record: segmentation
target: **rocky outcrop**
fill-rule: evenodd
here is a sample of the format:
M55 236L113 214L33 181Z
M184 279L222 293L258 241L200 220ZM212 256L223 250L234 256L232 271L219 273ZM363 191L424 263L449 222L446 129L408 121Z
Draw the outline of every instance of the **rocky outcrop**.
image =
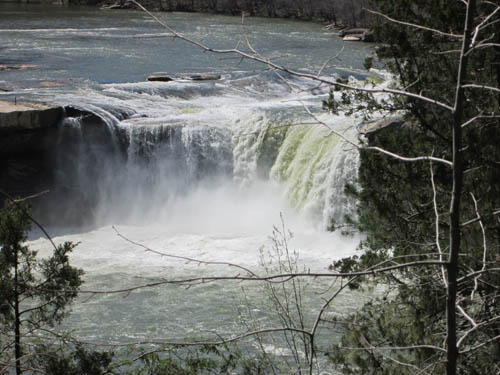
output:
M35 102L0 101L0 189L15 197L35 196L41 192L49 192L29 201L33 208L32 214L45 224L65 222L75 224L81 222L81 217L90 217L89 211L92 207L87 200L80 198L84 195L74 186L74 181L70 177L61 179L62 168L69 164L68 170L72 170L72 157L79 152L82 137L89 138L89 143L83 146L107 150L112 142L108 127L101 118L92 113L71 107L64 108ZM75 208L71 214L67 213L69 207ZM100 167L100 161L96 160L93 165ZM4 199L0 196L0 207ZM78 211L79 215L73 213Z
M38 129L52 127L56 126L60 120L63 114L63 107L51 106L43 103L8 101L0 101L0 133L20 131L30 129Z
M369 30L365 29L366 28L353 28L351 29L344 29L339 32L339 36L342 37L354 35L360 35Z
M107 4L104 5L100 8L105 10L108 9L130 9L135 8L135 4L134 4L130 1L125 1L127 2L120 1L122 2L116 2L112 4L107 5Z
M147 76L147 80L150 81L155 82L153 81L164 82L169 82L174 80L174 79L170 74L166 73L154 73Z
M10 92L16 90L16 86L15 86L10 83L4 81L0 81L0 91L3 92Z
M13 196L27 196L47 190L51 184L53 173L50 167L52 156L48 151L53 147L58 125L63 115L63 108L40 103L8 101L0 101L0 188Z
M32 69L38 67L35 65L28 64L16 65L10 65L0 64L0 71L17 70L23 70Z
M178 80L206 81L219 80L222 76L218 74L204 73L194 74L187 76L179 77L173 76L168 73L154 73L147 76L147 80L150 81L168 82Z
M356 41L373 42L375 41L373 33L371 30L364 28L356 28L352 29L346 29L342 30L339 32L339 36L343 38L343 40L348 41Z
M213 74L203 73L199 73L201 74L196 74L189 76L190 79L194 81L203 81L218 80L222 77L218 74Z
M402 131L408 131L418 132L422 130L415 120L408 119L402 115L395 115L374 120L365 121L358 125L358 129L359 133L367 138L370 143L375 136L381 133L388 132L404 130Z
M402 116L394 116L392 117L385 117L380 119L365 121L358 125L358 130L360 134L367 136L380 130L392 127L401 127L405 122Z
M4 101L0 101L0 155L17 154L31 150L35 150L41 147L46 134L51 129L56 129L58 124L62 117L64 111L62 107L52 106L42 103L26 102Z

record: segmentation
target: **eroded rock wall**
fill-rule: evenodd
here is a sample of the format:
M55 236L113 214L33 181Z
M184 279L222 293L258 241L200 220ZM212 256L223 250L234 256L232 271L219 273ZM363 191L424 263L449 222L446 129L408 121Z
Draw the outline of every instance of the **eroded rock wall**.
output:
M56 133L57 126L63 115L63 109L59 107L53 107L38 103L28 103L24 102L18 103L7 101L0 101L0 188L13 196L27 196L47 189L50 184L51 173L47 168L50 163L50 152L52 140Z
M0 101L0 190L15 198L37 196L29 201L32 206L33 215L45 225L57 224L80 225L92 219L93 204L89 201L87 191L93 186L81 186L74 176L78 171L74 160L86 151L82 147L82 138L95 149L104 150L100 153L104 158L111 142L111 135L105 123L96 115L70 107L54 107L39 103ZM89 159L88 170L96 174L102 164L102 160L93 160ZM0 196L0 207L5 199ZM109 153L116 153L115 149Z

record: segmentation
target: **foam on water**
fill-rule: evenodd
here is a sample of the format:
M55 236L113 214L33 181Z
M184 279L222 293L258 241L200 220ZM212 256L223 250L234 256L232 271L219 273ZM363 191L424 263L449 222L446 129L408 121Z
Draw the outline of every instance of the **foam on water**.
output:
M244 199L248 198L247 190L255 189L255 184L272 185L277 182L283 187L280 200L307 217L318 228L328 228L333 222L342 221L344 216L354 214L354 205L344 196L343 185L356 177L357 153L351 146L330 131L330 127L356 141L355 126L359 120L341 116L315 115L327 125L307 125L312 120L303 113L303 105L315 105L328 94L323 90L312 94L306 90L311 84L300 79L292 82L303 89L296 93L286 85L269 85L274 90L271 97L261 91L258 98L246 90L259 80L246 81L239 77L228 76L220 81L197 84L189 82L109 84L57 95L50 100L56 103L76 107L97 115L107 126L113 148L117 150L126 149L124 161L98 166L95 174L76 173L62 174L63 178L77 180L79 186L96 185L101 193L97 200L98 210L107 217L98 222L113 221L113 211L124 201L130 207L128 216L151 221L179 197L174 192L201 197L199 187L204 187L207 192L222 184L227 184ZM81 142L91 142L90 146L74 157L73 170L86 171L90 151L95 152L94 159L110 159L101 150L92 151L94 141L82 138ZM75 127L75 118L70 118L64 126ZM117 211L122 222L124 212L121 208ZM282 205L276 212L290 210ZM234 91L239 85L244 91Z
M69 192L77 191L79 195L61 206L58 215L87 208L92 217L87 227L70 228L66 226L48 228L57 243L67 241L80 242L71 257L71 263L86 270L84 290L97 291L115 290L161 280L176 280L197 277L243 275L245 271L219 262L238 264L260 274L278 272L284 249L276 249L272 229L287 235L289 253L301 271L324 272L333 260L352 254L360 239L324 231L330 224L353 212L353 205L343 194L343 184L356 176L357 154L325 127L296 124L312 122L303 109L305 105L329 126L351 134L358 120L320 114L321 100L328 98L328 88L306 80L283 75L288 81L252 62L225 61L216 56L202 53L177 41L156 39L165 32L140 13L130 12L126 21L121 14L99 22L104 13L84 10L91 16L71 22L47 13L44 20L33 14L34 27L8 31L7 53L21 54L22 62L34 60L45 68L31 72L33 79L62 79L79 84L77 89L70 87L37 89L39 99L80 110L64 120L59 133L58 182ZM252 308L259 321L272 326L278 321L261 284L227 282L198 285L188 289L177 284L137 290L123 298L123 294L82 294L65 326L78 329L76 335L90 340L120 343L148 339L215 338L210 329L227 336L241 331L241 309ZM247 34L266 56L277 56L276 51L284 47L286 56L278 61L308 72L317 72L324 62L342 48L338 38L328 37L318 25L253 19ZM234 45L241 37L240 18L176 14L167 15L174 26L194 38L209 38L211 47ZM369 47L357 43L343 58L341 67L326 67L324 74L332 78L351 74L358 77ZM331 286L329 281L314 280L304 296L307 319L312 319L322 303L322 294ZM172 82L138 82L154 71L168 71L179 80ZM51 251L49 242L32 232L30 246L46 257ZM197 72L222 73L222 79L211 82L193 82L186 78ZM355 309L356 295L340 296L339 310ZM285 356L288 352L282 342L275 342L268 350ZM8 30L12 26L0 19L0 29ZM6 79L20 79L16 72L9 72ZM135 244L118 236L112 225L123 235ZM146 250L143 246L165 254L161 255Z
M350 237L318 230L303 216L289 206L279 187L264 183L258 183L243 191L227 184L214 188L197 188L182 198L164 205L155 220L146 224L104 226L86 231L79 228L77 233L54 236L57 243L65 241L80 242L71 256L71 263L86 270L84 290L95 291L117 290L164 280L181 280L204 277L248 275L242 269L221 263L237 264L265 277L263 261L271 272L279 272L278 258L285 259L282 248L279 256L272 237L273 227L286 234L290 255L298 270L306 272L325 272L332 260L352 254L359 241L358 236ZM141 289L128 295L95 295L89 299L89 294L82 294L64 327L79 327L75 333L78 337L89 340L121 343L142 340L159 340L212 337L208 332L213 329L222 335L232 335L242 330L238 316L249 301L260 309L258 314L269 327L274 325L273 311L260 283L241 283L226 281L221 283L194 286L188 290L176 285L164 285L154 288ZM311 307L312 319L314 308L322 300L312 291L323 292L329 288L329 282L319 280L309 287L310 293L304 297L304 303ZM41 237L30 242L31 248L40 250L40 256L47 256L52 250L49 243ZM356 305L354 296L342 296L343 311ZM116 229L122 235L135 242L130 242L117 235Z

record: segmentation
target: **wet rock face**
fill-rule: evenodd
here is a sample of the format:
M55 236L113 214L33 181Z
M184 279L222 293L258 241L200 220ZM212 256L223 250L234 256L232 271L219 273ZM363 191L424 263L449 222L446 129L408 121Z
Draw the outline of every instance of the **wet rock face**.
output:
M63 114L63 108L51 106L41 103L24 102L0 101L0 132L15 132L30 129L39 129L53 127L57 126Z
M71 107L66 108L49 106L42 103L15 102L0 101L0 189L13 197L24 197L46 192L31 201L34 215L46 224L64 221L77 224L80 219L73 214L64 216L65 207L78 206L75 210L81 213L81 217L88 216L89 202L78 198L82 193L74 185L68 172L74 169L71 163L80 147L82 135L95 148L105 150L100 154L105 154L109 147L111 136L108 128L101 118L93 114ZM81 126L63 126L65 122L77 121ZM102 161L94 160L92 166L97 169ZM66 174L61 176L62 167L66 169ZM0 198L0 207L4 199Z
M12 134L7 137L4 135L0 136L0 180L0 189L6 193L13 197L24 197L36 195L48 191L52 191L54 187L55 175L55 169L53 168L55 161L53 139L57 137L57 129L48 128L21 132ZM37 207L39 202L43 200L49 194L44 195L30 201L30 203L33 207ZM3 205L4 198L0 196L0 206ZM7 142L9 147L4 147Z
M0 101L0 154L4 159L8 156L41 152L47 148L50 139L62 118L64 111L62 107L49 106L42 103Z
M229 178L233 175L233 155L232 132L227 129L203 125L188 127L178 124L135 124L131 126L117 126L122 118L127 118L128 113L94 113L72 105L56 111L41 106L36 110L33 104L21 110L21 105L14 111L5 110L0 117L6 119L0 126L0 189L15 197L25 197L49 191L31 201L35 217L44 225L81 225L92 224L113 214L113 220L126 220L136 207L147 212L154 210L155 203L150 197L160 197L165 200L185 194L188 189L220 183L220 179Z
M6 101L0 101L0 189L14 196L25 196L38 193L49 188L52 179L51 162L51 152L53 140L56 134L58 124L63 114L63 108L50 106L40 103L34 103Z
M36 103L5 101L0 101L0 154L4 163L6 158L11 158L15 155L25 155L36 154L45 150L50 142L51 134L53 134L63 115L63 108L51 106L41 103Z

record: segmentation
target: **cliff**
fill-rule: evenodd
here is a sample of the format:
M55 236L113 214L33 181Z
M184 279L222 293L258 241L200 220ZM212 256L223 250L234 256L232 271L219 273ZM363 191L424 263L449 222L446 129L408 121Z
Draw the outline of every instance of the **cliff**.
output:
M111 141L105 122L93 114L70 107L51 106L43 103L0 100L0 189L13 197L25 197L48 192L30 201L33 207L33 214L38 218L43 218L46 223L56 222L81 223L82 219L72 213L76 212L83 217L91 217L92 206L80 197L82 193L78 186L72 187L73 181L65 181L60 179L61 168L70 161L71 155L78 151L81 144L81 136L85 136L94 148L106 149ZM60 126L65 119L70 122L75 121L82 124L82 127ZM73 207L74 211L66 214L68 207ZM0 208L5 200L0 196ZM101 164L95 163L97 169Z
M5 101L0 102L0 188L5 191L15 196L27 196L47 189L53 173L50 169L48 160L49 156L48 150L54 147L55 132L63 114L63 108L51 106L41 103Z

